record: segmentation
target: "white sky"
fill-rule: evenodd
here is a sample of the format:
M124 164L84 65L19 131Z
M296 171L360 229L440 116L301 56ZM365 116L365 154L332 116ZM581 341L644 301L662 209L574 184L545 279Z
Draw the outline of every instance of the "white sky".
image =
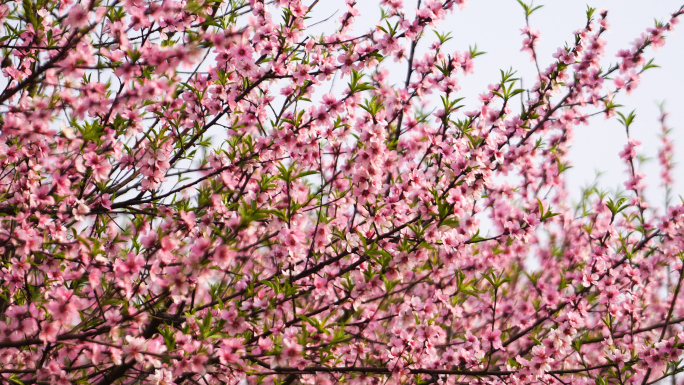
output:
M449 16L437 29L442 32L451 31L454 38L446 48L465 52L469 46L477 44L478 50L488 53L475 59L475 73L460 80L461 96L466 97L464 111L472 110L477 104L477 95L485 91L487 85L499 80L499 70L512 67L523 79L526 86L532 85L535 69L527 54L520 51L522 40L520 30L525 24L523 10L516 0L470 0L466 8ZM653 204L662 205L665 196L660 184L657 156L660 128L658 103L664 101L670 114L668 121L675 144L675 161L682 165L673 172L675 181L674 196L684 193L684 153L677 153L680 144L684 144L684 103L684 74L681 70L684 44L684 33L676 28L667 38L667 44L654 53L651 49L647 50L646 58L655 56L655 64L662 66L646 72L638 89L628 96L624 95L617 98L617 103L622 104L624 114L636 108L637 117L629 133L643 143L641 152L653 159L640 168L647 174L647 196ZM532 28L540 30L542 39L538 46L538 55L541 69L548 66L556 49L573 40L572 32L584 27L586 6L608 9L609 31L605 33L607 66L609 62L615 62L616 51L629 47L631 42L649 27L654 26L654 18L665 22L682 4L672 0L645 1L629 0L594 0L590 2L567 0L535 1L544 7L533 13L530 22ZM625 180L625 167L618 155L626 142L625 130L615 119L606 121L602 116L597 116L586 126L578 127L570 157L573 168L566 173L569 191L577 199L581 187L594 179L596 169L605 172L600 181L600 186L613 189ZM345 8L343 0L322 0L317 6L310 25L337 12L329 21L314 27L313 33L321 33L336 25ZM361 14L356 23L355 33L362 33L373 27L379 18L379 0L358 1ZM397 84L405 78L404 67L397 67ZM407 10L415 9L415 0L403 0ZM684 28L684 20L677 27ZM430 43L427 39L424 48Z

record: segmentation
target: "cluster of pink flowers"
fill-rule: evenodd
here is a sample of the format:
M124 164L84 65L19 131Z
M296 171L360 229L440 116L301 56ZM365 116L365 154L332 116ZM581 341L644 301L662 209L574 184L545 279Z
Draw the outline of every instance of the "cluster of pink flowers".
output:
M484 90L472 111L461 111L460 79L473 72L479 51L448 51L449 35L431 33L448 14L464 8L466 0L423 0L413 9L400 0L381 0L382 20L367 30L354 21L361 11L353 0L325 34L315 36L308 28L313 11L324 2L293 0L263 1L27 0L0 5L4 87L0 96L0 382L12 384L409 384L649 384L668 378L679 384L684 343L684 304L681 298L684 240L684 204L670 205L673 148L662 115L663 145L659 158L668 199L664 213L645 200L645 176L639 172L638 142L628 135L633 116L617 110L616 98L638 86L652 48L660 47L684 9L647 30L606 69L604 32L608 29L607 11L589 9L586 25L575 32L572 46L561 48L549 59L536 55L540 33L528 25L522 30L524 47L539 68L531 88L522 89L510 71ZM574 130L598 112L607 118L619 116L628 136L620 156L626 163L625 190L612 195L589 188L578 205L570 205L564 177Z
M661 135L660 139L662 145L659 150L658 154L658 158L661 168L661 174L662 186L665 186L668 190L668 196L673 182L672 171L674 167L673 157L674 155L674 143L669 137L670 129L666 123L667 113L663 110L660 117L661 127ZM669 201L665 203L669 205Z

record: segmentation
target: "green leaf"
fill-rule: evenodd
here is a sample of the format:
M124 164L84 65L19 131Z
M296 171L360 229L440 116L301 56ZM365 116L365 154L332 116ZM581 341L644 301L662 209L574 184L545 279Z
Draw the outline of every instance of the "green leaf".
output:
M533 1L528 5L523 2L524 1L518 0L517 0L519 4L523 7L526 17L527 18L528 17L534 12L539 9L543 7L543 5L540 5L535 7L533 3Z
M628 130L631 125L634 121L635 117L636 117L635 110L632 110L629 114L625 116L623 113L619 112L616 113L619 115L618 121Z
M435 30L432 31L435 33L439 40L441 44L443 44L448 41L452 39L451 34L451 32L447 32L443 34L442 34Z
M296 175L295 179L301 178L306 176L318 174L318 171L314 170L309 170L311 171L306 171L302 172L297 175Z
M469 48L469 53L471 58L474 58L478 56L486 54L486 52L481 51L477 51L477 45L475 44L474 46Z

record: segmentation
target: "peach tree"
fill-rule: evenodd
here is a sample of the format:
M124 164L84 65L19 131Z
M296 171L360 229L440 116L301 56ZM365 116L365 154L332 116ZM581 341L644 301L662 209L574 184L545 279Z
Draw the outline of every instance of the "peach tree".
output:
M527 24L522 30L522 47L538 68L529 88L512 71L504 72L478 97L475 110L464 111L458 80L471 73L480 51L445 49L451 37L438 23L465 6L466 0L380 1L381 17L371 29L359 25L360 5L351 0L323 34L313 34L314 11L324 0L2 0L0 7L0 336L0 382L4 384L462 384L652 384L667 377L677 384L684 343L684 301L681 297L684 241L684 205L669 201L666 210L646 202L637 141L628 134L635 116L620 109L617 98L638 86L641 74L654 65L647 55L662 44L684 10L679 9L649 28L615 58L604 58L608 11L588 8L586 21L551 58L537 56L539 33ZM579 205L571 204L564 176L575 128L595 116L619 120L624 126L625 190L609 194L595 186L586 190ZM664 185L671 196L673 147L662 113L663 147L659 154ZM539 7L521 2L526 20Z

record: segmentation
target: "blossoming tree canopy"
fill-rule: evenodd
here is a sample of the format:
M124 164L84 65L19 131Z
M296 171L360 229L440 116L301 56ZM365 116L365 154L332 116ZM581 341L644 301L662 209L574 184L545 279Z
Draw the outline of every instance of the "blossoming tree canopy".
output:
M437 28L440 20L464 7L466 0L380 1L382 17L372 29L353 24L360 8L350 0L332 30L316 36L306 28L312 11L324 2L292 0L267 1L25 0L0 4L2 88L0 110L0 382L10 384L366 384L651 384L668 377L680 382L684 311L681 295L684 206L673 203L663 211L645 201L643 175L638 170L638 142L628 134L635 115L620 110L616 98L637 86L653 48L661 46L683 10L674 9L614 58L603 58L608 11L588 9L586 22L551 59L536 55L539 33L528 25L522 30L522 46L539 68L533 87L523 89L513 72L505 72L479 97L476 111L461 111L459 80L472 71L478 50L450 51L443 48L450 35ZM570 205L563 177L574 128L594 115L621 120L627 130L621 155L627 170L623 192L611 194L589 189L578 206ZM670 192L673 148L662 113L663 148L659 155L664 185ZM528 258L539 260L540 269L526 269ZM521 2L527 19L537 8Z

